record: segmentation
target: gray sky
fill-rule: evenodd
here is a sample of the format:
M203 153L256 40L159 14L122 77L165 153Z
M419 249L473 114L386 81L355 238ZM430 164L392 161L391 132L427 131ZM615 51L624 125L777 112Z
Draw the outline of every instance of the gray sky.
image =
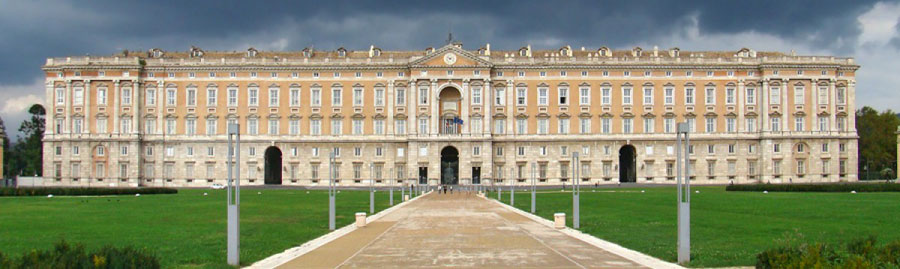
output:
M799 54L855 57L862 67L858 75L857 105L900 111L900 1L700 1L689 3L678 1L455 1L451 4L427 1L246 1L124 1L0 0L0 115L14 138L30 104L45 101L41 67L46 58L77 55L109 55L125 49L145 51L150 48L185 51L193 44L207 50L244 50L249 47L268 50L298 50L310 46L327 51L343 46L358 51L375 45L387 50L418 50L443 44L449 28L468 50L491 43L492 49L511 50L529 44L538 49L555 48L566 45L594 49L604 46L625 50L634 46L667 48L678 47L684 50L737 50L743 47L759 50L795 51Z

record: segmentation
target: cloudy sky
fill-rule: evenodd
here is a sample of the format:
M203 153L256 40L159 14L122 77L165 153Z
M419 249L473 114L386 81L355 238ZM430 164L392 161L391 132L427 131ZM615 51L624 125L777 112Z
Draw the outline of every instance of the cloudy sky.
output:
M491 43L493 49L514 49L529 44L538 49L555 48L565 45L595 49L602 46L625 50L634 46L667 48L679 47L683 50L737 50L744 47L760 50L795 51L799 54L855 57L862 67L858 75L857 103L881 109L900 109L900 1L711 1L691 3L679 1L539 1L451 1L381 1L350 2L336 1L254 1L236 2L220 0L196 1L124 1L0 0L0 114L9 132L15 136L30 104L45 100L41 67L47 57L79 55L109 55L125 49L142 51L156 47L166 50L187 50L192 44L207 50L244 50L249 47L270 50L298 50L309 46L329 50L342 47L359 50L375 45L388 50L417 50L444 44L448 30L470 50Z

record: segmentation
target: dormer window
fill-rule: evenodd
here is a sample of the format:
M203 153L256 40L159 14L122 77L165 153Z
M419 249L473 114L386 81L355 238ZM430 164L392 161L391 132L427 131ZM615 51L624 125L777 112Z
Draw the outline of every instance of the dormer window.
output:
M519 56L523 56L524 57L528 55L528 48L526 47L522 47L524 48L520 48L519 52Z
M159 58L163 56L164 54L164 52L162 50L158 49L152 49L150 54L152 58Z
M561 57L562 56L568 56L568 49L566 48L564 48L559 51Z
M680 49L678 48L674 48L670 49L670 56L673 57L679 57L680 55Z
M191 50L191 54L190 54L192 58L195 57L202 57L203 55L203 51L200 49L196 47L192 47Z
M742 49L738 51L737 56L743 58L745 58L750 57L750 53L749 49L745 48L742 48Z
M632 52L632 55L635 57L641 57L642 55L642 49L639 47L635 47Z
M609 48L605 47L601 47L598 51L599 56L610 56L610 52Z
M256 57L258 53L258 51L254 48L249 48L247 52L247 57Z
M375 48L373 51L373 57L377 57L381 56L381 51L382 53L381 49Z
M307 48L302 51L303 56L307 58L311 57L311 50Z
M341 57L346 57L347 51L343 48L339 48L338 51L338 56Z

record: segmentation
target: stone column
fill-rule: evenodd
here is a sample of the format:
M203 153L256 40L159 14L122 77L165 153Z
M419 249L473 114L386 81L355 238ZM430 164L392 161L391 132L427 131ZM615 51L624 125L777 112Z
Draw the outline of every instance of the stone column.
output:
M83 98L84 96L84 113L82 129L82 134L87 134L91 133L90 126L92 126L91 119L91 114L92 112L91 107L92 101L92 96L97 96L91 94L90 86L91 80L85 80L84 83Z
M418 116L418 106L419 99L418 95L419 89L415 79L411 79L408 86L408 97L407 102L408 106L407 129L407 133L411 135L418 135L418 128L417 124Z
M746 124L744 114L744 106L746 101L745 96L745 83L743 79L738 79L738 85L736 95L736 101L738 113L737 118L735 129L739 131L741 130L746 131Z
M469 118L469 105L472 99L470 95L471 91L470 86L470 82L468 78L463 79L461 92L460 99L460 116L463 122L461 132L464 136L469 134L469 130L468 126L470 125ZM484 101L482 97L482 102ZM483 92L483 86L482 89Z
M835 79L833 78L829 80L828 97L829 104L828 106L829 118L829 122L828 131L836 131L836 94Z
M788 89L792 87L789 80L785 77L782 81L783 88L780 96L781 100L781 113L782 111L781 130L784 131L788 131L789 124L787 123L790 121L792 113L791 112L792 108L788 103Z
M65 103L65 115L63 132L61 133L70 134L71 126L72 122L71 115L73 99L73 89L71 80L66 80Z
M514 133L514 129L513 124L515 120L516 99L515 98L515 84L513 80L508 80L507 91L507 110L505 114L506 118L505 117L506 123L506 133L510 134Z
M57 131L55 126L56 122L55 118L57 105L56 101L54 81L48 79L45 83L45 92L46 116L47 119L45 125L45 137L49 137Z
M140 119L139 121L140 115L139 106L135 103L139 101L139 99L134 97L139 95L137 93L140 89L139 84L135 81L131 81L132 83L131 95L132 95L131 111L132 119L132 133L136 134L139 133ZM121 98L118 99L121 100Z
M483 100L482 121L482 136L485 136L486 134L490 134L489 128L490 126L490 118L493 112L493 90L490 79L485 79L484 82L483 95L484 99ZM489 150L484 152L490 153Z
M114 89L111 95L117 99L113 103L113 108L112 113L113 129L113 133L119 133L120 124L119 119L120 109L119 111L120 103L120 99L121 101L119 90L119 80L115 80L113 83Z
M855 117L856 108L855 101L855 91L856 83L855 79L851 79L848 84L847 89L846 97L848 102L846 110L848 111L847 121L849 122L847 127L849 131L854 133L856 132Z
M439 93L437 87L437 79L430 79L430 88L429 93L430 95L428 100L431 108L429 112L429 120L430 130L429 135L433 136L439 133L439 123L440 113L438 103L440 100L438 95Z
M760 113L759 112L761 120L760 125L758 129L763 132L767 132L770 131L770 126L768 112L769 108L769 104L768 100L770 92L769 91L768 79L761 81L761 87L758 93L758 98L757 102Z
M394 80L389 80L386 90L385 97L386 107L385 113L387 118L385 123L386 135L393 135L395 126L394 121L394 105L395 101L394 94ZM386 179L391 177L385 177Z

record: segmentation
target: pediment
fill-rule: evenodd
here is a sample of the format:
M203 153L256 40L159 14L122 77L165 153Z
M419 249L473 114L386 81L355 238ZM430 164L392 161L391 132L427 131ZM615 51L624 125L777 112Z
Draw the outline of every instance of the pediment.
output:
M492 66L491 62L480 58L479 56L473 53L466 51L451 44L449 44L428 54L421 58L411 62L409 66L416 67L470 67L475 66L484 67L488 67ZM445 60L446 54L454 54Z

